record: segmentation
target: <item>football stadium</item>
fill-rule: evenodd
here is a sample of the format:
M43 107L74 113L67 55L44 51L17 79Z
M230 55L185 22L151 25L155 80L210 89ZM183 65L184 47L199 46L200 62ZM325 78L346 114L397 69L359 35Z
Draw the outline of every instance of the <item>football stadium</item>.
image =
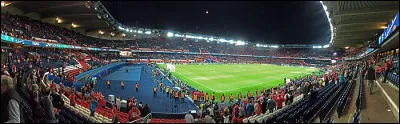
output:
M399 123L399 30L399 1L198 1L1 1L1 123L8 123Z

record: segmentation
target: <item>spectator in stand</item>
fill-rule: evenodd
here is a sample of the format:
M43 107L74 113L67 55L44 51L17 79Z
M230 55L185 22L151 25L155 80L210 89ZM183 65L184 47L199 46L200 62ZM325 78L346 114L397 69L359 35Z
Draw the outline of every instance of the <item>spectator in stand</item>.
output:
M375 75L379 76L377 78L381 77L382 73L382 69L381 65L378 65L377 70L377 74Z
M270 96L267 102L265 103L267 103L267 107L269 111L269 113L273 113L274 109L275 107L276 109L276 103L274 99L273 100L271 96Z
M212 112L207 111L205 118L205 123L215 123L214 118L213 120L212 116L210 116L210 113Z
M92 98L90 106L90 116L94 117L95 112L98 104L97 100L96 100L93 98Z
M390 66L391 66L389 61L386 61L384 64L384 72L385 70L384 75L383 83L386 83L386 80L388 76L389 71L390 73L390 68L389 70Z
M121 100L120 97L117 96L116 98L116 102L117 110L120 111L121 104Z
M278 94L278 98L277 96L275 100L276 102L276 106L277 110L282 108L284 99L281 97L281 94Z
M39 118L43 117L41 110L40 99L39 86L37 84L33 84L32 86L32 90L31 94L32 98L33 103L32 101L32 107L34 108L32 108L35 120L38 122L39 122L42 120Z
M51 99L51 95L50 88L46 88L43 92L44 96L42 96L41 101L41 106L43 107L45 116L44 115L45 119L44 122L47 123L56 123L59 121L56 118L53 108L53 105Z
M254 108L253 101L250 101L246 106L247 117L248 116L252 116L254 112Z
M241 118L247 115L246 114L244 107L244 104L241 104L239 108L239 117Z
M133 106L133 107L128 113L129 121L133 121L139 119L141 114L139 109L135 106Z
M117 115L115 110L113 108L112 111L112 123L119 123L119 116Z
M141 116L144 117L148 115L150 112L151 114L151 108L147 105L149 104L145 104L144 108L143 109L143 113L141 113Z
M193 117L190 113L192 112L188 111L189 112L185 115L185 119L186 123L194 123L195 121Z
M255 105L256 115L260 115L262 111L262 106L260 105L262 105L260 101L261 100L257 100L256 105L255 103L254 107Z
M76 101L76 95L74 91L72 89L70 96L69 95L70 100L70 104L71 106L75 107Z
M22 118L21 117L20 108L21 110L20 103L22 99L14 88L13 82L12 78L8 75L2 75L1 78L1 108L3 109L7 109L7 112L2 112L1 115L1 122L4 123L20 123Z
M57 114L58 116L58 114L64 106L64 101L61 96L57 91L56 93L56 88L54 87L51 88L51 93L52 103L55 109L54 109Z
M373 89L376 78L376 74L374 69L373 69L372 65L369 65L368 70L367 68L365 79L363 80L367 80L368 84L369 92L370 90L370 95L374 94L373 93Z
M344 72L341 72L339 76L338 75L339 82L339 86L343 86L342 85L344 82Z

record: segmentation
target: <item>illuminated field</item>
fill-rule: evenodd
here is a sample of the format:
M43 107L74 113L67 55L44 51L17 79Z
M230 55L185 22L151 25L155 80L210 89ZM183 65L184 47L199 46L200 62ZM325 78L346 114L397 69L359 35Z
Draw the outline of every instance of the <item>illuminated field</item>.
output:
M236 64L220 65L211 64L207 65L176 65L176 71L171 73L176 77L191 86L195 88L210 94L215 91L217 101L219 101L221 94L224 93L227 99L232 92L234 95L234 99L240 91L243 96L249 91L254 95L257 88L260 92L264 88L268 89L272 87L278 86L279 84L283 84L284 77L292 78L297 77L304 75L310 74L318 69L312 68L301 67L293 66L288 67L286 66L268 65L252 64Z

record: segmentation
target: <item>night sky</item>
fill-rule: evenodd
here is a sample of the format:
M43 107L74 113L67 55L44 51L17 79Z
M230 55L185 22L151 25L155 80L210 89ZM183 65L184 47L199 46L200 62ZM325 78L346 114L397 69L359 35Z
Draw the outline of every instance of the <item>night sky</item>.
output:
M244 2L236 1L220 1L216 2L210 1L156 1L102 1L103 4L116 20L125 25L143 28L159 29L208 35L212 36L223 37L227 39L249 41L257 43L273 44L277 43L282 44L328 44L330 38L329 23L321 5L318 1L296 2L284 1L280 2L258 1L248 1Z

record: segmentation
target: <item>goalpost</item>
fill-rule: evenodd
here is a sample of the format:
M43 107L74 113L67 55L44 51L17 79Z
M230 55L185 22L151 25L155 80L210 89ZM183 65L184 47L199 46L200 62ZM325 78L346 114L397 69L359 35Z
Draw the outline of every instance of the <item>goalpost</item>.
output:
M171 72L175 72L175 65L171 64L167 64L167 69Z

